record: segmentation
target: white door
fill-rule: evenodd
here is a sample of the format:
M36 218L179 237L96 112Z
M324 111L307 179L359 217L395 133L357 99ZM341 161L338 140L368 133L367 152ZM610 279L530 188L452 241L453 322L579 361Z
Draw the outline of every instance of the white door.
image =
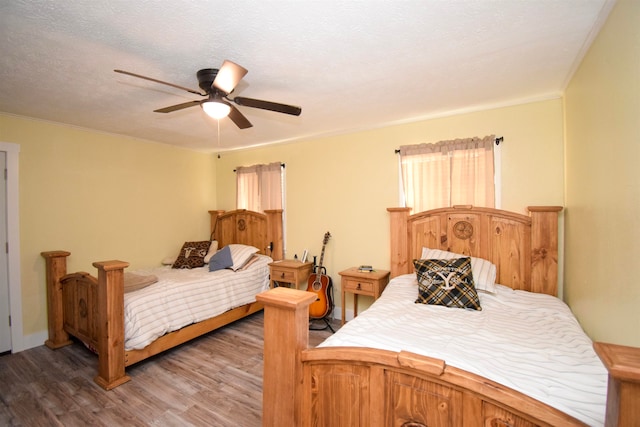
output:
M6 152L0 150L0 353L10 351L12 348L11 340L10 317L9 287L8 278L8 256L7 252L8 248L7 243L7 209L6 166Z

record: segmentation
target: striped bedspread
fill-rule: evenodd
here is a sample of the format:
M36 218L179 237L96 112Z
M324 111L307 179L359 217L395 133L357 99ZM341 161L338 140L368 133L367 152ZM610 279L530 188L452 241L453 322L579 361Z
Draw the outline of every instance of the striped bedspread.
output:
M512 388L558 409L592 426L604 424L607 384L607 371L593 350L592 342L586 335L567 305L557 298L546 295L512 290L499 284L497 294L479 293L482 311L415 304L418 292L415 273L394 278L374 304L324 342L320 346L360 346L398 351L404 350L445 360L447 364L482 376Z
M125 350L142 349L158 337L186 326L218 315L233 308L256 301L255 295L269 288L269 263L273 261L269 256L258 255L259 259L254 262L245 270L233 271L226 269L210 273L207 266L189 270L166 267L135 272L142 275L155 274L159 281L143 289L125 294L124 303L125 329Z

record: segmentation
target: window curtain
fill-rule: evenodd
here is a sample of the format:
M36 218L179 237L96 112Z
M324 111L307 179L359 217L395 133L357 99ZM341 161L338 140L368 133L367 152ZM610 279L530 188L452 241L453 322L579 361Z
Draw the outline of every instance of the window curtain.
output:
M282 209L283 202L282 201L283 194L282 189L283 184L282 177L282 164L276 161L275 163L256 165L245 167L237 167L236 170L237 175L236 179L237 185L236 192L237 198L236 203L237 209L246 209L261 212L271 209Z
M415 213L430 209L466 204L494 208L495 202L493 151L495 135L482 138L459 139L428 144L400 146L400 160L402 172L402 182L406 206L412 207Z

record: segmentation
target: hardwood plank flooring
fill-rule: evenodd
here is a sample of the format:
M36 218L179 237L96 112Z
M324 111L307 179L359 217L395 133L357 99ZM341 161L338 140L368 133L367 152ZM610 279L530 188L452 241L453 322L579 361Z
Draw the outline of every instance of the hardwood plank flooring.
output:
M93 382L97 367L97 358L82 345L77 343L54 351L42 346L14 354L0 356L0 426L236 426L249 427L261 425L262 388L263 314L260 312L171 350L128 368L131 381L107 393ZM330 329L320 331L310 330L310 345L315 346L331 334ZM332 328L338 329L340 321L333 321Z

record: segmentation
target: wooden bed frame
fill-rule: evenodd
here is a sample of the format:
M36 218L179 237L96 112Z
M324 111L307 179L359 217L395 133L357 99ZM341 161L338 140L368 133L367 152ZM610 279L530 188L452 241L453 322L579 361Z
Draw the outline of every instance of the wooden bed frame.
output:
M40 254L46 259L46 275L48 310L48 326L49 338L44 344L54 350L72 343L70 336L74 336L98 351L98 375L93 380L107 391L131 380L125 373L126 367L261 310L264 304L257 301L228 311L220 315L167 334L140 350L124 350L124 269L130 264L122 261L113 260L93 263L99 272L97 278L85 272L66 274L66 259L71 253L64 251L51 251ZM211 234L221 247L234 243L246 244L260 248L260 253L269 255L275 260L283 259L282 210L268 210L263 214L246 210L237 210L226 213L219 211L209 211L211 218Z
M316 294L280 287L258 295L258 300L265 304L264 339L263 426L465 426L576 426L584 424L570 416L532 398L488 379L447 365L445 361L403 351L398 352L358 347L308 348L308 307L316 298ZM413 272L412 259L419 258L423 246L485 258L496 264L498 272L497 282L514 288L556 295L558 272L558 217L561 207L529 207L529 216L493 209L458 206L410 215L410 208L390 208L391 250L391 277ZM596 351L609 371L609 385L606 426L640 426L640 349L596 343Z

